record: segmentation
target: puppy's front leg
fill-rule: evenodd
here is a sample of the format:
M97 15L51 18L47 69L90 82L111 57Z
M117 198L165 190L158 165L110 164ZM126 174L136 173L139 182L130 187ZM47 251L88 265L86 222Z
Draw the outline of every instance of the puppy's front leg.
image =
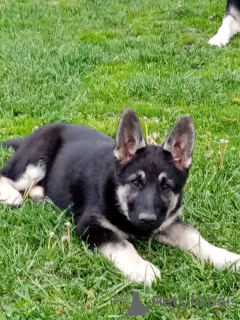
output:
M189 226L183 222L179 219L168 227L162 231L156 234L155 238L160 242L171 244L172 246L181 248L181 249L189 251L199 258L203 260L210 261L215 267L219 268L223 268L231 266L234 270L235 268L240 269L240 255L236 254L210 244L203 238L197 230Z
M132 280L138 282L143 282L147 285L151 286L152 283L157 277L160 278L160 270L153 265L149 262L141 258L138 254L133 245L126 240L115 243L110 242L105 244L100 247L100 250L103 254L105 256L112 261L117 268L122 271L124 275L128 276Z
M84 218L79 220L76 227L76 234L82 237L83 240L87 240L90 246L90 249L97 247L102 253L106 257L113 262L113 263L124 275L129 277L133 281L140 282L144 282L145 284L150 286L154 280L158 277L160 278L160 270L156 268L153 264L141 258L131 243L126 240L127 235L103 217L99 218L89 216L86 220Z

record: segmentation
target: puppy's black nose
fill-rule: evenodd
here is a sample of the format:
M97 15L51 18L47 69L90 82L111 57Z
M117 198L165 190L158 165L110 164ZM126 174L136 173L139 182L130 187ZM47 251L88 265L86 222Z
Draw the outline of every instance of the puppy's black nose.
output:
M141 213L140 215L139 213L139 219L142 223L149 224L155 222L157 219L156 215L152 214L145 213Z

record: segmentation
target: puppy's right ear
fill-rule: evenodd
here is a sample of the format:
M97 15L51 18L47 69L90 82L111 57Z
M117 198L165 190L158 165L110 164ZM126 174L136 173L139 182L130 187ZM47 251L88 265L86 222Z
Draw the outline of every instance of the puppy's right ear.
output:
M142 130L141 125L137 116L133 110L129 109L125 109L122 114L119 122L116 134L116 146L114 152L114 156L122 163L126 163L131 160L139 148L140 149L146 147L146 143L143 134Z

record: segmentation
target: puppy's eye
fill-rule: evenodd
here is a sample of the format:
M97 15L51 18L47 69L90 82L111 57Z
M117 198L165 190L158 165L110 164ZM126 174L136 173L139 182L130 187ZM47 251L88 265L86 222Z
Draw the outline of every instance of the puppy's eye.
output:
M166 190L170 189L170 186L168 184L164 184L161 186L161 190Z
M138 180L134 180L131 182L134 187L138 187L139 185L139 181Z

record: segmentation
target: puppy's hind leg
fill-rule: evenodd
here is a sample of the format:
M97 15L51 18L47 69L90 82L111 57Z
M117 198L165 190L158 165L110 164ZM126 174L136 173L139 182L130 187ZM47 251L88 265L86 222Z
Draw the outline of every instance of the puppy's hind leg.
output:
M37 185L32 188L31 188L29 192L29 196L34 202L38 203L43 201L44 199L44 188L41 186L40 186Z
M0 203L3 203L8 204L12 206L19 206L22 204L23 200L22 196L19 191L14 188L11 184L10 180L8 178L2 177L0 179Z
M30 197L36 198L36 192L38 192L37 196L39 199L39 193L43 194L42 190L37 190L36 184L44 178L46 170L46 165L40 161L36 164L28 164L24 172L15 180L10 179L3 175L0 178L0 202L14 206L18 206L22 204L23 198L19 191L23 192L26 197L30 192ZM37 188L42 188L41 186Z
M46 174L47 166L51 164L61 144L61 138L60 136L62 125L58 124L44 126L36 130L24 139L21 143L19 147L13 155L7 162L1 171L0 184L0 202L12 205L20 205L23 200L21 194L18 192L25 192L25 196L42 180L43 180ZM34 192L32 191L31 196ZM41 192L43 194L42 189Z

